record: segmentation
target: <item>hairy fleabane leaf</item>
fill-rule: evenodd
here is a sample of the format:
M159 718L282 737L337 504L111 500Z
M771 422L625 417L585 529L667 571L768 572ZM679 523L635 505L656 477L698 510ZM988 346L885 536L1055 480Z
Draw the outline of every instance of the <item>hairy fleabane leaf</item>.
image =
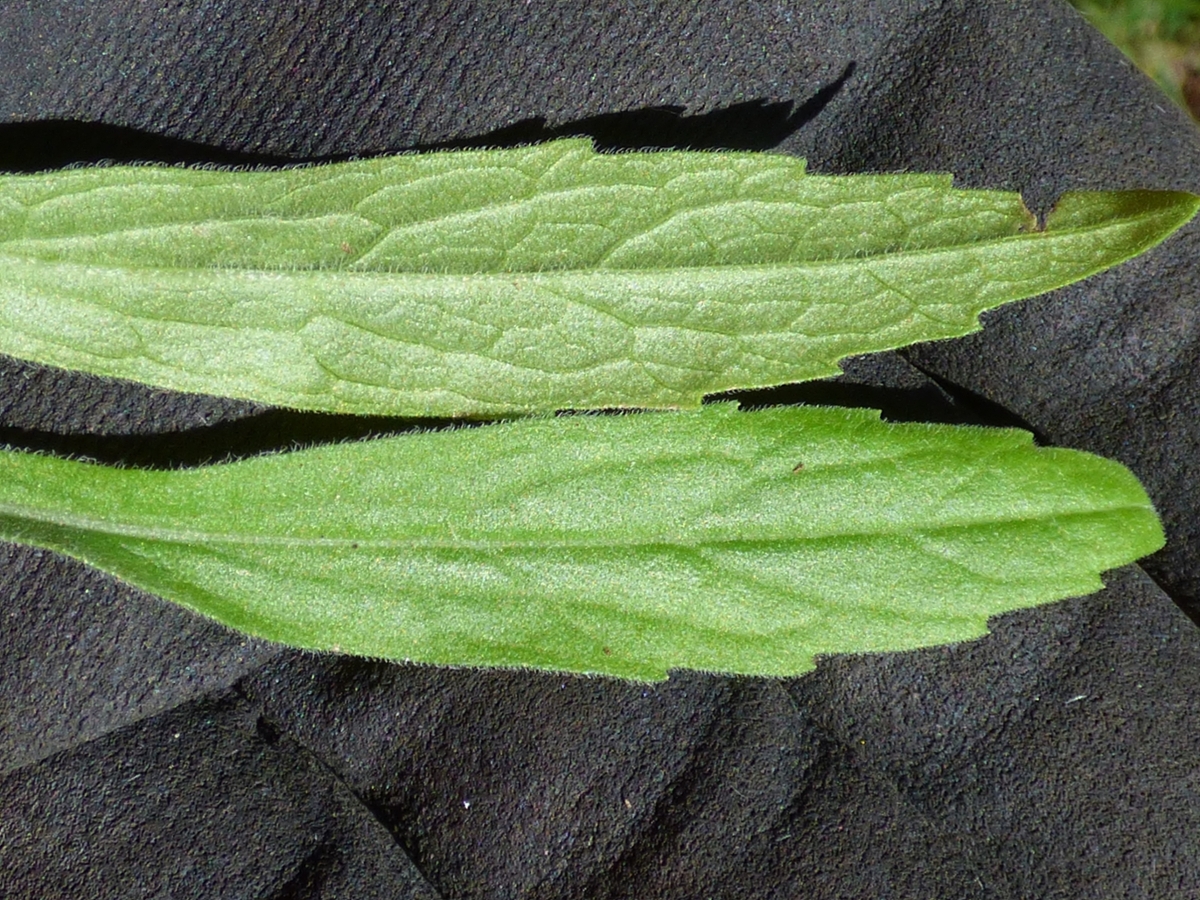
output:
M278 171L239 172L146 167L94 168L0 178L0 352L39 362L175 388L311 409L427 416L489 415L603 407L695 407L706 393L835 375L841 357L973 332L979 311L1076 281L1151 247L1195 214L1198 199L1190 194L1142 192L1067 194L1041 230L1016 193L954 190L944 175L808 176L802 160L778 154L681 152L596 154L587 140L565 140L520 149L416 154Z
M1076 451L1036 448L1024 431L881 423L873 411L783 407L745 414L724 403L691 412L539 419L343 444L175 472L119 469L25 453L0 452L0 537L66 553L243 631L303 647L444 664L533 667L658 680L674 667L769 675L794 675L808 670L816 653L893 650L972 638L985 632L987 616L1100 588L1099 573L1158 549L1163 532L1137 479L1118 464Z

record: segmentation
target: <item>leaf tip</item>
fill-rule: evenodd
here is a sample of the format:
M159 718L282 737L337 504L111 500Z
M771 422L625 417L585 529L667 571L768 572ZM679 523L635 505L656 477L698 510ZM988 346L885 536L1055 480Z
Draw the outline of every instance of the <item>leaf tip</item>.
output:
M1144 190L1125 190L1121 191L1075 191L1063 193L1046 216L1044 230L1060 230L1101 226L1115 220L1142 221L1152 228L1156 244L1187 223L1200 211L1200 196L1186 191Z

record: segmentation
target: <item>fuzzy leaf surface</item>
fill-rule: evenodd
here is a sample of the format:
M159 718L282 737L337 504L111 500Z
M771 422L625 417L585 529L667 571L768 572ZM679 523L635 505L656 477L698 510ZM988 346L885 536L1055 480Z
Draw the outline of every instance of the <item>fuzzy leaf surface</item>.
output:
M1164 542L1158 519L1138 481L1120 464L1077 451L1035 448L1025 431L882 423L872 410L780 407L748 414L718 403L688 412L545 418L329 446L186 470L120 469L20 452L0 451L0 538L63 552L242 631L298 646L392 659L475 666L524 666L654 680L676 667L765 675L795 675L812 668L814 653L901 650L985 634L988 615L1098 590L1100 573L1154 551Z
M488 416L605 407L694 408L707 393L836 375L839 358L977 330L980 311L1056 288L1114 265L1156 244L1195 214L1198 198L1181 192L1068 193L1041 230L1016 193L954 190L949 175L809 176L802 160L780 154L675 152L596 154L588 141L575 139L510 150L437 152L271 171L239 172L153 167L109 167L0 177L0 354L173 388L314 410L419 416Z

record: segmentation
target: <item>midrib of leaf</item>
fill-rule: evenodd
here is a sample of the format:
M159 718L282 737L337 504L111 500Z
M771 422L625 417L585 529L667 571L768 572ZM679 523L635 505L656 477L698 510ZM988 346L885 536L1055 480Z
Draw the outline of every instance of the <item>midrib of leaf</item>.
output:
M378 271L352 268L278 268L231 266L211 266L202 268L164 265L140 266L126 264L110 266L56 261L45 261L18 254L7 255L0 244L0 255L46 267L92 271L104 270L114 272L225 272L270 275L294 275L298 277L311 273L330 273L364 279L410 279L424 281L511 281L515 276L524 279L575 276L604 277L615 273L662 274L677 278L680 273L695 272L702 276L728 271L739 273L769 273L781 269L791 270L832 267L852 268L862 263L884 259L898 261L959 254L966 249L985 249L1028 240L1031 233L972 241L936 248L900 248L865 253L847 258L814 259L792 262L665 267L609 268L601 264L588 268L545 269L540 271L512 270L466 274L395 270ZM1055 230L1054 236L1066 237L1097 232L1096 227ZM1105 224L1113 228L1137 222L1137 217L1128 217Z
M1082 226L1071 228L1041 229L929 247L908 248L901 246L837 257L763 263L671 266L610 267L602 260L586 268L548 268L536 271L513 269L473 273L445 273L399 269L357 269L352 262L342 267L319 267L281 268L220 265L200 267L188 266L120 264L112 266L44 259L29 253L12 253L4 248L14 241L0 242L0 256L44 266L64 269L105 270L116 272L237 272L294 275L305 273L334 273L367 279L371 278L461 281L465 279L484 281L510 281L515 276L526 278L585 275L603 277L611 273L665 273L674 277L682 272L696 272L703 275L723 271L750 273L829 267L852 268L863 262L885 259L902 261L927 257L952 256L968 249L987 249L1013 243L1024 243L1038 235L1045 235L1042 241L1098 233L1137 223L1145 217L1131 215L1107 219L1102 226ZM319 221L321 217L222 219L222 224ZM89 236L116 234L147 235L178 226L163 226L141 229L118 229ZM457 215L442 220L431 220L429 224L452 224ZM705 207L688 208L689 213L699 209L719 209L724 203ZM50 243L32 239L28 244ZM618 248L613 248L605 256L611 256Z
M43 510L0 502L0 519L9 518L92 534L190 546L216 544L290 548L386 549L499 551L503 550L665 548L692 548L750 546L759 547L782 546L847 538L853 539L903 535L928 536L986 525L993 526L1046 520L1047 515L1034 513L1013 516L995 515L973 518L949 518L932 523L906 523L901 527L870 529L827 530L818 534L766 537L649 539L621 541L551 537L528 540L499 539L491 540L451 539L447 540L340 537L307 537L144 527L84 516L56 514ZM1056 520L1092 517L1112 513L1144 511L1144 505L1115 504L1074 511L1056 511L1053 516Z

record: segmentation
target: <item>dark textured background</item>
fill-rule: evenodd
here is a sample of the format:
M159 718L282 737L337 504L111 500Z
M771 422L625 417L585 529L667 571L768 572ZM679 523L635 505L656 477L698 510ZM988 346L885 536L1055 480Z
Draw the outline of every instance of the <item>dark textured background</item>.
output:
M892 418L1024 423L1046 441L1118 457L1143 479L1168 524L1169 546L1143 565L1110 574L1105 592L999 618L985 640L922 652L827 658L807 678L775 681L678 673L658 687L531 673L441 670L297 653L241 637L55 555L0 544L0 897L547 898L1183 898L1200 896L1200 632L1181 609L1200 612L1198 227L1192 226L1153 253L1083 284L987 315L987 330L970 338L853 361L847 379L774 393L772 398L882 406ZM807 157L817 172L952 170L962 185L1019 189L1041 210L1064 188L1200 187L1200 142L1194 126L1063 3L990 0L772 2L337 2L42 0L0 4L0 169L30 169L106 158L240 163L322 158L450 143L501 143L588 132L606 146L774 147ZM177 464L360 432L361 423L173 394L0 360L0 441L112 459Z

